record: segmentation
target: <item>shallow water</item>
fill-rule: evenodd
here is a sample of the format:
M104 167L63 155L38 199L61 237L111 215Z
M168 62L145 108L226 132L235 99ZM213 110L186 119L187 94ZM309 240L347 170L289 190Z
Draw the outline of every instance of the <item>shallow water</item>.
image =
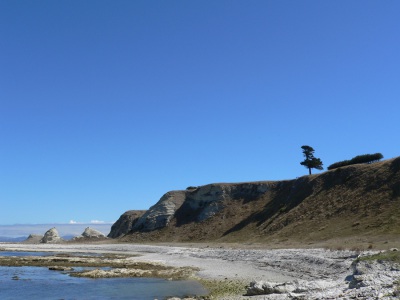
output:
M206 295L207 292L198 282L186 280L182 281L172 281L154 278L113 278L93 279L72 277L67 274L61 272L48 270L48 268L38 267L0 267L0 300L37 299L98 299L102 300L111 299L124 299L141 300L164 299L169 296L173 296L182 297L188 295ZM11 253L0 252L1 256L32 255L32 252L23 253L21 252L9 252Z
M47 256L54 255L54 253L52 252L35 252L17 251L0 251L0 256L37 256Z
M64 253L60 252L47 252L21 251L0 251L0 256L43 256L60 255ZM97 253L89 253L81 252L78 252L74 253L65 253L69 256L100 256L103 254Z

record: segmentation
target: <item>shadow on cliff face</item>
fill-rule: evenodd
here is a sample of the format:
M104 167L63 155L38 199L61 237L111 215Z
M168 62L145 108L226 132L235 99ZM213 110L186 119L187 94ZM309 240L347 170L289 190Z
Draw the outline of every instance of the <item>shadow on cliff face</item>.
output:
M133 234L131 240L142 241L220 241L228 242L256 241L267 241L293 239L304 241L316 241L363 234L367 236L387 234L400 234L400 209L398 204L400 200L400 157L392 160L368 165L359 165L349 166L315 175L301 177L294 180L229 184L212 184L185 191L184 201L181 206L177 205L171 222L164 227L150 232L139 230Z
M174 216L176 220L176 226L178 227L194 222L197 218L197 217L201 212L203 208L201 205L198 209L194 209L187 203L183 203L181 207L176 211Z
M400 157L399 157L394 160L393 161L390 167L391 170L393 175L391 176L393 177L397 176L397 180L394 181L399 183L397 184L392 185L393 194L393 198L395 198L400 197Z
M261 211L254 213L222 234L225 236L237 231L239 231L251 224L256 223L257 228L258 227L263 224L265 228L271 224L281 215L289 212L300 204L305 199L313 193L313 187L310 182L311 180L307 175L294 180L281 182L270 191L270 199ZM268 194L261 198L264 199L268 198Z
M177 209L174 216L176 220L176 226L180 227L189 223L200 222L210 218L222 211L234 201L240 201L244 204L258 199L270 189L271 182L264 182L260 183L249 183L227 184L213 184L204 186L197 189L186 194L186 199L182 206Z

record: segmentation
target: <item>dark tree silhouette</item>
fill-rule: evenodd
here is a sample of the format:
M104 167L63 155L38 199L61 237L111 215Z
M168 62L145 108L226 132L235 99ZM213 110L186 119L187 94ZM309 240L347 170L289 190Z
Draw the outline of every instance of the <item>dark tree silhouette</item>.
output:
M311 176L311 169L315 168L315 169L319 170L323 170L322 164L323 166L323 164L320 158L315 158L314 155L314 151L315 151L312 147L305 145L301 147L303 150L303 154L305 158L305 160L299 163L309 169L309 173Z
M361 155L354 157L350 160L346 160L335 163L331 165L326 169L330 170L345 166L365 163L369 164L380 161L383 157L384 156L380 153L377 153L373 154L367 154Z

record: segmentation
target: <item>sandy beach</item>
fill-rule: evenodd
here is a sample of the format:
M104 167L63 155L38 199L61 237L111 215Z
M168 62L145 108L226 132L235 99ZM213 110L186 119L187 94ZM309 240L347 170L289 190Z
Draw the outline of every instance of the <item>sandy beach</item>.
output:
M194 267L200 270L196 275L199 279L216 280L222 284L231 279L253 287L248 289L249 295L253 292L254 296L236 295L221 297L221 299L291 299L295 296L304 299L350 299L356 297L362 299L377 298L394 299L395 281L400 277L400 270L384 263L372 263L362 266L364 271L360 273L355 266L354 262L360 253L353 251L334 251L322 249L237 249L224 246L217 247L201 246L179 246L124 244L0 244L0 249L8 251L37 251L108 253L131 255L130 260L141 262L155 262L174 267ZM268 295L255 295L267 289L267 285L272 293ZM363 280L356 276L369 275ZM361 283L356 285L355 278Z

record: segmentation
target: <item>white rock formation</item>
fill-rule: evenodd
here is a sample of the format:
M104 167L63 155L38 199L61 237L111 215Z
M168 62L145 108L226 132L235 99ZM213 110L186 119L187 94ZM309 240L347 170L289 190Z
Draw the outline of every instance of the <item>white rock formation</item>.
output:
M184 191L172 191L167 193L153 206L140 217L132 227L133 231L150 231L167 226L174 216L178 219L178 223L187 216L191 219L183 222L200 222L213 216L221 210L224 206L224 202L244 198L249 199L258 197L268 191L270 186L269 182L255 182L253 183L225 184L212 184L189 189ZM179 210L180 216L175 215Z
M105 235L99 231L95 229L88 227L86 227L84 231L81 235L74 237L73 240L76 240L85 238L96 239L101 238L105 238Z
M172 191L167 193L154 205L142 216L139 219L134 225L133 228L134 230L149 231L167 226L177 209L181 206L185 199L186 191Z
M352 275L336 279L332 278L307 280L295 280L291 282L282 283L278 283L263 281L255 281L251 282L247 289L247 296L265 295L263 299L313 299L311 300L325 299L399 299L400 295L398 281L400 277L400 265L387 261L355 260L351 266Z
M44 235L42 239L41 238L40 243L58 243L64 240L60 237L56 228L55 227L50 229L44 234Z
M97 230L89 227L87 227L82 234L83 237L90 238L104 238L105 236L104 234Z
M192 191L188 192L184 205L186 209L190 209L193 211L198 211L198 213L195 221L200 222L211 217L220 211L224 206L224 200L232 201L236 199L252 197L258 197L269 190L269 183L254 182L256 183L221 184L213 184L202 186Z

